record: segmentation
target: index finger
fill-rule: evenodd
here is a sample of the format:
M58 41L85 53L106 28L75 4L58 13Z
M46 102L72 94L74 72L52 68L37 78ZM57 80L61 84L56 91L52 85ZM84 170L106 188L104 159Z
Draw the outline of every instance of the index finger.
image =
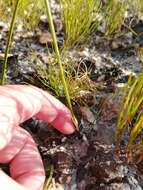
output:
M0 149L1 149L10 141L12 134L13 129L21 123L33 116L35 115L39 118L49 123L50 123L57 129L63 133L68 134L73 133L75 129L71 119L71 115L70 112L67 107L62 104L62 103L52 96L46 92L40 89L33 86L27 85L7 85L3 86L0 86L0 120Z

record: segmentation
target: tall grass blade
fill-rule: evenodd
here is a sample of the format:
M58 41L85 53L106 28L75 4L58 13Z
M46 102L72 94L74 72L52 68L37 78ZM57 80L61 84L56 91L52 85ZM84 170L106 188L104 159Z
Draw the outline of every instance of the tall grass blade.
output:
M124 91L120 106L120 110L118 119L116 135L116 140L117 146L119 146L122 136L123 132L125 129L129 129L129 133L130 132L127 146L127 150L131 153L132 151L135 151L135 149L133 150L133 147L141 144L142 143L140 139L141 139L142 134L141 134L143 127L143 111L142 113L143 105L143 73L141 74L140 74L138 78L132 79L131 76L126 87L124 90Z
M15 6L14 12L12 18L11 25L10 23L10 28L7 41L5 53L4 60L4 62L2 66L2 73L1 82L0 82L2 86L6 81L6 77L7 67L8 55L10 48L10 46L12 38L14 26L18 10L19 4L21 0L17 0Z
M52 17L51 10L49 2L49 0L44 0L46 11L47 16L48 20L51 33L51 34L53 41L54 48L56 55L58 63L60 78L61 76L61 80L63 84L65 94L68 105L70 110L72 114L73 120L76 127L77 127L76 120L76 118L75 118L71 102L70 96L68 90L68 89L65 78L64 71L62 65L62 63L59 50L58 46L57 41L55 30Z

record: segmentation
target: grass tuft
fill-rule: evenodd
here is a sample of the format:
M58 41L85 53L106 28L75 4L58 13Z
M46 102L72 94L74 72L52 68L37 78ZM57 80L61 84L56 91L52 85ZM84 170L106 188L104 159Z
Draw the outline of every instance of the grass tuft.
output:
M143 1L142 0L138 0L132 1L133 0L128 0L129 2L128 3L132 5L134 7L137 14L143 14Z
M109 0L111 1L107 1L107 3L105 3L104 11L104 15L106 27L106 35L110 35L114 32L123 24L125 17L125 11L126 13L128 6L128 2L127 4L126 0Z
M91 81L89 77L90 73L86 67L82 69L82 71L77 68L76 69L77 64L76 60L72 58L72 59L67 56L65 52L61 54L62 59L62 63L65 74L65 79L69 92L69 94L72 100L76 101L76 99L80 96L80 92L86 92L97 87L95 83ZM56 54L50 54L49 52L48 61L48 65L43 66L43 64L38 57L34 56L34 61L32 61L37 63L38 64L33 64L36 73L35 80L36 81L41 83L43 89L49 91L54 95L58 97L63 97L64 95L64 91L63 86L61 80L59 80L59 75L57 65L57 59L55 55ZM80 64L78 64L78 65L80 69ZM34 79L31 79L31 83L32 81Z
M127 131L129 135L129 137L127 145L127 151L130 153L136 153L134 146L141 145L142 139L142 132L141 134L143 127L143 112L142 114L143 106L143 72L138 78L130 77L128 83L124 89L123 94L122 100L121 101L119 114L118 121L118 125L116 133L116 140L118 147L119 145L123 134ZM142 146L138 146L141 148L143 148L143 143Z
M85 41L90 33L96 28L97 24L97 18L100 8L100 0L60 0L61 7L62 13L62 17L64 25L65 37L65 47L72 47L76 45Z
M24 28L29 29L33 29L39 22L41 14L42 16L44 6L43 1L33 0L20 0L19 9L18 7L17 15L17 19L22 23ZM16 1L14 0L0 0L0 15L2 19L7 21L8 20L12 17L16 4Z

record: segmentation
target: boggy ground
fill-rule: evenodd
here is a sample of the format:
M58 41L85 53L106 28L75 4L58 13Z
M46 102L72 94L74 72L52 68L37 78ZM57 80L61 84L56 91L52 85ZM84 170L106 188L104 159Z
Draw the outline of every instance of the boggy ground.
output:
M115 39L103 38L103 31L97 31L92 34L92 39L78 49L69 51L68 54L72 57L76 58L77 62L84 60L84 66L90 69L89 79L96 84L96 88L88 91L88 93L78 99L73 104L76 116L79 122L80 131L70 136L64 136L42 122L33 118L21 125L30 132L37 143L45 166L45 170L48 171L48 166L52 164L54 167L54 172L53 177L55 181L63 185L63 189L68 190L139 190L143 189L143 162L137 158L132 160L127 160L124 147L119 155L117 154L114 137L117 124L117 115L119 107L119 101L121 94L121 88L127 81L130 74L136 75L141 71L143 66L139 58L137 49L142 47L142 35L135 37L130 31L126 30L125 34ZM14 36L14 40L8 65L8 79L10 83L30 83L29 76L35 76L36 72L29 63L29 51L36 53L44 64L48 64L46 44L52 45L52 41L49 33L47 30L47 22L42 18L37 29L33 32L24 31L18 28ZM0 59L2 62L7 32L7 25L1 21L0 26L1 30L0 37L1 42L0 49ZM59 46L63 43L62 25L60 21L55 19L55 23ZM133 29L140 32L143 22L141 19L140 22L135 24ZM123 139L122 143L123 147L127 139ZM60 99L65 103L64 98Z

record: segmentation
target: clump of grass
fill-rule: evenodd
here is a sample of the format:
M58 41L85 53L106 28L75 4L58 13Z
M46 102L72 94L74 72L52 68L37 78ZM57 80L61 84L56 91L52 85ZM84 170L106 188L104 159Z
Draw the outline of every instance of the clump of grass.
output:
M128 2L127 4L126 0L110 0L105 3L104 11L106 28L106 35L110 35L122 25L124 21L125 17L125 11L126 13L128 6Z
M143 14L143 1L142 0L138 0L134 1L130 0L127 2L135 8L135 12L138 14L141 14L139 13Z
M65 74L65 79L69 92L71 99L75 101L80 95L80 92L85 92L90 90L94 88L95 90L96 86L95 83L91 81L89 77L90 71L89 72L85 65L85 67L82 71L77 68L75 68L77 64L76 61L76 60L69 58L65 53L61 54L63 67ZM36 79L43 85L42 88L49 91L54 95L58 97L63 97L64 95L64 91L63 86L61 80L59 80L59 76L57 64L57 59L55 55L53 54L49 54L48 59L48 65L43 65L43 64L37 56L34 56L34 62L38 63L37 64L33 64L34 69L35 67L36 75ZM79 66L80 69L80 63L78 66Z
M44 8L44 4L42 0L41 1L37 0L22 0L21 4L20 5L18 15L20 20L22 20L23 26L27 29L31 29L35 28L38 24L40 19L40 17L44 11L43 12Z
M143 122L143 76L143 72L138 78L130 77L130 78L123 92L123 96L121 102L118 120L118 125L117 129L116 136L117 145L119 145L123 134L124 134L125 130L128 132L129 136L128 142L127 145L127 149L128 153L139 154L137 153L142 152L143 146L142 136Z
M97 17L99 12L100 6L100 0L60 0L61 8L62 12L62 16L64 25L65 37L65 47L72 47L86 40L89 34L90 33L96 28L97 24Z
M41 16L43 12L43 8L44 6L43 1L33 0L20 0L20 2L17 13L17 19L22 23L24 28L28 29L32 29L39 23L40 17ZM0 0L0 15L2 19L7 21L8 20L12 17L16 4L16 1L14 0L4 0L6 1Z
M10 18L9 15L14 8L13 4L14 2L13 1L5 0L6 1L0 0L0 15L1 19L6 19Z
M138 8L141 13L143 14L143 1L142 0L138 0L138 4L137 2L138 6Z
M34 64L32 64L33 68L35 69L36 75L32 78L30 79L32 83L36 83L38 85L40 82L40 86L44 89L49 91L54 95L58 97L64 96L64 91L62 83L60 79L59 72L58 73L57 59L54 53L53 54L49 54L48 59L48 65L43 64L39 58L35 55L34 57L33 55L33 60ZM32 80L35 78L35 81ZM36 61L36 65L35 63ZM65 67L64 68L65 70Z
M15 23L19 12L21 11L21 13L23 9L27 7L25 6L28 6L28 2L24 0L10 1L6 0L3 6L3 7L6 6L6 5L14 8L12 15L12 19L10 25L9 34L8 32L8 37L6 45L4 60L4 62L2 66L2 72L1 81L0 83L3 85L6 81L7 65L8 58L8 54L9 52L12 39L13 32ZM36 3L37 0L35 0ZM0 3L2 3L1 1Z

